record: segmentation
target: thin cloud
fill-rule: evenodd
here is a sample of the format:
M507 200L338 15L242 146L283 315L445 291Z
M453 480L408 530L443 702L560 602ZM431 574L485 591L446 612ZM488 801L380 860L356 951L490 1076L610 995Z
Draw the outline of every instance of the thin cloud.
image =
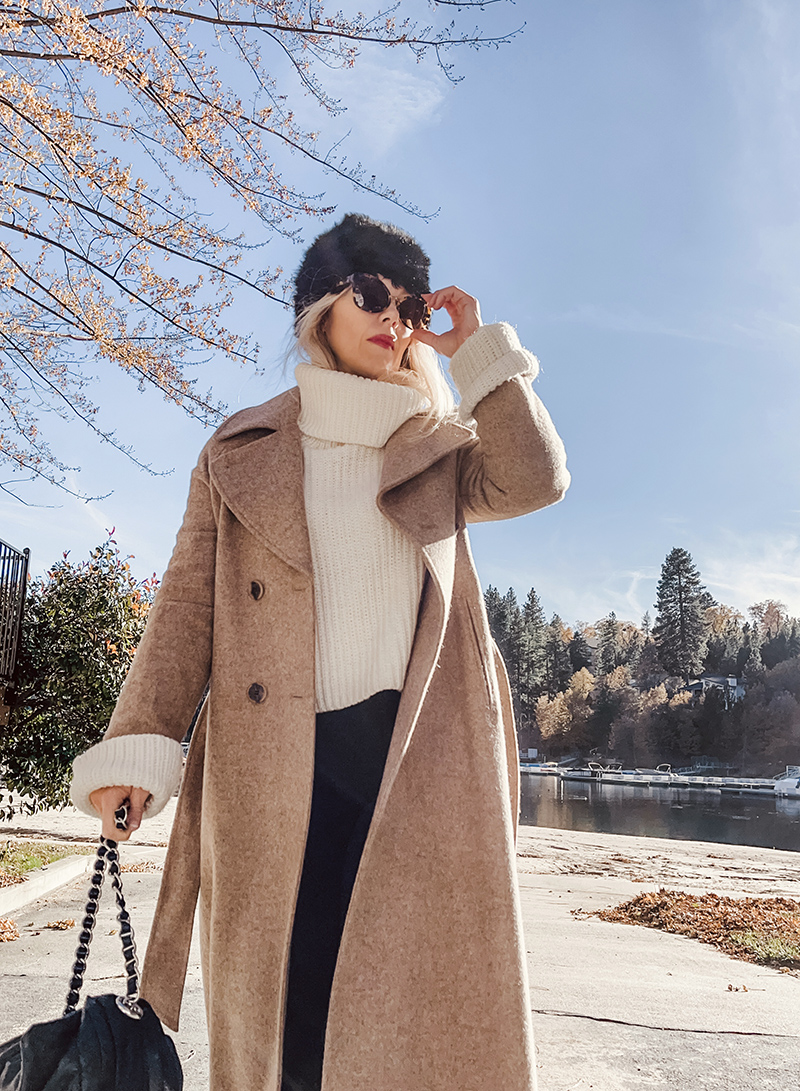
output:
M482 560L479 567L484 587L493 583L503 594L510 585L515 589L519 602L523 603L530 587L534 585L548 620L555 612L568 624L574 624L578 618L591 624L607 616L613 610L621 621L628 621L638 625L646 610L652 614L658 571L657 567L635 570L622 570L609 573L601 582L590 586L581 583L574 572L538 567L535 577L528 571L516 566L505 566Z
M385 63L385 54L380 58L362 55L354 69L333 71L326 76L326 86L332 95L341 99L348 106L335 125L326 124L324 131L326 139L336 128L342 136L349 130L360 155L368 156L370 161L383 156L424 127L438 124L447 86L445 77L440 72L420 70L412 61L391 67ZM347 154L347 140L341 149Z
M800 535L787 534L779 538L769 539L733 540L716 548L712 547L697 555L698 564L705 584L715 597L744 611L752 604L770 598L782 600L794 616L800 615Z

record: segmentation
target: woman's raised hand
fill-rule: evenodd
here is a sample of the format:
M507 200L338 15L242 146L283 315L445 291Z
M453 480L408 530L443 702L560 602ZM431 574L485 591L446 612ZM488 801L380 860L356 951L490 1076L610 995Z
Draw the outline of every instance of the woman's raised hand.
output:
M118 841L126 841L141 824L144 808L151 795L146 789L132 786L114 786L98 789L90 794L89 801L102 818L102 835L107 839ZM115 824L115 813L126 802L128 806L127 824L125 829L118 829Z
M425 329L414 330L413 338L431 346L439 353L447 357L452 357L465 341L482 325L478 300L456 286L451 286L429 293L423 294L423 298L433 311L445 308L452 322L452 329L442 334L437 334Z

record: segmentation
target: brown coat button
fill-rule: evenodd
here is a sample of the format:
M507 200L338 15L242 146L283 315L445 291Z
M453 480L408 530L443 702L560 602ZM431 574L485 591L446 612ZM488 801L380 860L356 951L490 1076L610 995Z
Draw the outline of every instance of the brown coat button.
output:
M250 589L250 594L254 600L258 600L264 595L264 586L258 581L255 580L251 582Z
M250 700L257 704L263 702L266 696L266 688L262 685L258 683L252 683L248 690L248 696Z

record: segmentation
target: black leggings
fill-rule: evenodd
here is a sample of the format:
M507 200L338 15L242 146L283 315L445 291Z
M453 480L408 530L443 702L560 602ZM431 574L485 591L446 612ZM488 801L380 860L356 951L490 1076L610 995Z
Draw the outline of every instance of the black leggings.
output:
M389 689L345 709L317 714L313 795L307 840L292 934L283 1045L283 1078L281 1091L320 1091L324 1042L331 987L342 932L352 890L379 789L401 694Z

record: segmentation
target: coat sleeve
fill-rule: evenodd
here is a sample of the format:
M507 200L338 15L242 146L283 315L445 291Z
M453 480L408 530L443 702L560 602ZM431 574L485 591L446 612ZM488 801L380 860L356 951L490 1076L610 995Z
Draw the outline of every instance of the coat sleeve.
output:
M538 372L538 360L522 347L514 329L504 322L482 327L465 342L451 360L450 373L461 394L460 413L463 418L473 417L476 434L474 441L461 452L459 468L459 489L466 520L474 522L512 518L547 506L562 499L570 482L564 446L543 404L532 390L531 381Z
M209 680L212 643L217 526L207 468L206 449L192 475L185 517L177 536L175 548L149 616L146 628L123 686L104 739L74 760L71 794L74 805L88 814L97 815L88 798L97 788L118 785L140 786L152 794L145 816L152 816L164 807L178 786L182 765L181 743Z

